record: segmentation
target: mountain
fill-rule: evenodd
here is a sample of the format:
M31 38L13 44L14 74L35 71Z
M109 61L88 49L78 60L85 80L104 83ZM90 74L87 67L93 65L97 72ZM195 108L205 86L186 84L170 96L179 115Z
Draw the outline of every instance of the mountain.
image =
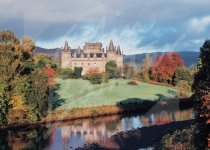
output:
M164 52L154 52L150 53L137 54L129 55L124 55L123 60L124 58L124 63L133 63L137 64L138 67L144 58L145 60L145 58L147 54L151 56L153 60L154 60L157 55L161 55L166 53ZM181 51L176 53L179 53L181 57L184 61L186 67L187 66L196 65L197 64L197 60L199 56L199 52L191 51ZM51 57L58 59L59 57L60 48L47 49L40 47L36 46L34 55L41 54L45 54L50 56ZM76 51L76 49L71 49L74 51Z
M130 63L135 63L138 67L144 58L145 60L145 58L147 54L152 57L152 60L154 60L156 56L165 54L165 52L154 52L150 53L137 54L131 55L124 55L124 62L129 64ZM199 52L191 51L179 51L181 52L177 52L184 61L185 66L187 66L196 65L197 63L198 58L200 53Z

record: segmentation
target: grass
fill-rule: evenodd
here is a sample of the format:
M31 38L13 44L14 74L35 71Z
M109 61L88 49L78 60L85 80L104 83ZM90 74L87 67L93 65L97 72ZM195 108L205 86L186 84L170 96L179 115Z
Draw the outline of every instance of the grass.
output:
M117 79L109 80L109 83L104 83L100 85L94 85L90 83L86 80L78 79L69 79L65 80L57 78L58 87L57 88L52 99L54 108L58 110L62 110L76 108L80 108L93 107L107 105L114 105L134 99L138 102L142 100L149 100L153 101L159 99L166 99L175 97L175 90L172 88L164 86L150 84L136 81L138 85L133 86L126 84L132 80Z

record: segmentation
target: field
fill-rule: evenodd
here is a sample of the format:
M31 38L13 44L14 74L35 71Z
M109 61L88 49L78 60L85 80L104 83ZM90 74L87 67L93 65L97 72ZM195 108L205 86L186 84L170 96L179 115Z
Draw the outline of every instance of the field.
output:
M53 100L53 107L58 110L77 108L92 107L106 105L114 105L120 103L118 102L124 103L128 102L132 100L139 102L143 100L148 100L153 101L159 99L175 98L175 89L168 87L140 82L137 81L138 85L130 85L126 84L131 80L117 79L109 80L109 83L104 83L100 85L94 85L90 83L86 80L78 79L69 79L65 80L58 78L56 79L58 86L53 95L52 102Z

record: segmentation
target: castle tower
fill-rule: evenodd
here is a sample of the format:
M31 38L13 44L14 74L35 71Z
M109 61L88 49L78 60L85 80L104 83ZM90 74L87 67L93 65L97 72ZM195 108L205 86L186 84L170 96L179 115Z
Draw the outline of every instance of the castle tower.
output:
M61 68L69 68L71 65L71 50L69 46L68 47L68 43L66 40L65 43L63 50L61 47Z
M116 62L119 68L122 68L123 66L123 56L120 49L120 48L119 44L116 51L117 56L116 54Z
M116 61L116 53L114 45L112 40L111 39L107 52L107 62L112 61L112 60Z

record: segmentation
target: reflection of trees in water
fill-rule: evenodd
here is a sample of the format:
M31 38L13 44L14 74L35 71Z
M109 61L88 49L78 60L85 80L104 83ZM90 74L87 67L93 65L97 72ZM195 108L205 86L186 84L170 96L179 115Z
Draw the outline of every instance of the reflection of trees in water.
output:
M72 144L71 141L72 137L76 137L77 139L84 140L81 142L87 143L91 143L100 140L118 132L127 129L132 129L137 124L145 126L155 125L159 125L167 123L173 121L187 120L192 118L192 110L185 110L181 111L171 112L164 111L142 115L135 117L123 117L122 119L120 115L116 115L91 119L87 119L67 122L59 122L54 124L50 124L48 127L44 128L31 129L27 131L14 131L0 132L0 149L4 150L5 149L42 149L52 143L55 142L53 138L56 136L54 129L60 126L61 130L61 135L63 142L58 144L64 144L64 147L68 147Z
M192 109L188 109L188 110L177 111L173 112L162 111L158 113L150 114L149 114L146 116L142 116L140 117L143 124L143 125L149 127L147 126L156 125L161 125L169 123L173 121L182 121L187 120L192 118Z
M53 134L46 128L39 128L35 129L26 130L18 131L8 131L0 132L0 149L3 150L12 149L10 150L23 149L42 149L50 144L50 142L52 139Z

